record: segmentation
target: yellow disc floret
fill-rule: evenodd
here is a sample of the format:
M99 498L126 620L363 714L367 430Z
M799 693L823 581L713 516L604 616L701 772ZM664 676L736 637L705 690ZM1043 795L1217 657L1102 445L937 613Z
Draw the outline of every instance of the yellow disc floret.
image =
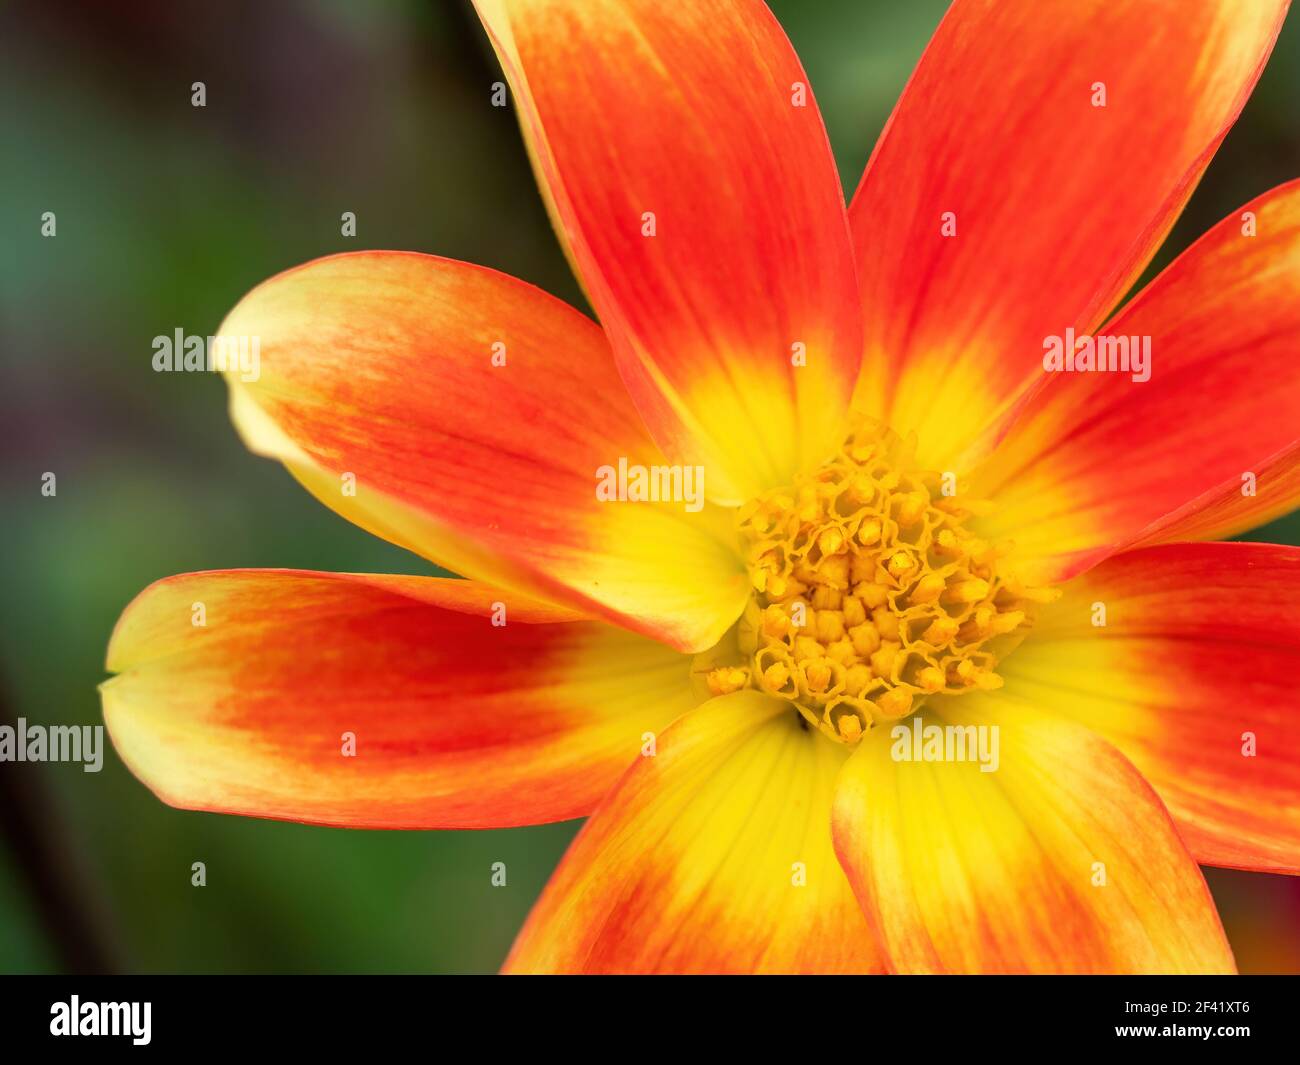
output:
M720 661L715 654L704 676L710 693L721 696L750 686L791 701L807 721L840 742L855 744L874 724L907 716L925 697L999 688L1002 679L993 671L1001 655L1018 641L1033 603L1044 599L1044 590L1023 588L996 568L1005 548L975 536L966 523L986 510L980 503L958 497L954 477L916 468L911 445L878 423L863 420L831 461L789 488L769 492L738 511L738 527L754 595Z

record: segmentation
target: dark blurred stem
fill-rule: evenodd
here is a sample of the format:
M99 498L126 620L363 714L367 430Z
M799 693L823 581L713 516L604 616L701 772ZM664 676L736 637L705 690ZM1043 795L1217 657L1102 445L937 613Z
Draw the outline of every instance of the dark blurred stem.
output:
M117 970L107 934L100 921L101 901L84 897L89 880L67 847L67 835L60 812L46 787L44 763L0 762L0 836L12 857L18 876L28 891L64 971L77 974L111 973ZM17 728L4 680L0 677L0 724Z

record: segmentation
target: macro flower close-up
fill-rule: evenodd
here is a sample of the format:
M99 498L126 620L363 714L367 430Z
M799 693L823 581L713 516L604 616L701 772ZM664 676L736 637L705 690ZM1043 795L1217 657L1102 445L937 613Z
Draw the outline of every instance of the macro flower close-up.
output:
M554 229L593 315L504 272L435 254L369 250L324 256L269 278L237 302L215 334L217 351L257 353L224 366L237 436L339 516L456 577L241 568L184 573L152 583L125 608L109 640L103 718L121 761L166 804L186 809L356 829L496 829L587 818L514 941L506 973L1227 973L1237 966L1201 867L1300 873L1300 724L1293 675L1300 656L1300 547L1231 540L1300 506L1300 181L1259 190L1150 278L1144 275L1262 75L1287 11L1286 0L955 0L934 33L847 199L812 86L786 33L761 0L475 0Z

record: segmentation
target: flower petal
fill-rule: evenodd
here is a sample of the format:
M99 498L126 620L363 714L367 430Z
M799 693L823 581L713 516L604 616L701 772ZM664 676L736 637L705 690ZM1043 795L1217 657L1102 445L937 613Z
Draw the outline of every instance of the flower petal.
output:
M526 923L505 966L511 972L863 972L881 969L880 952L832 852L829 831L830 792L846 751L803 727L787 704L752 691L712 699L658 737L656 754L638 760L581 831Z
M912 728L984 728L985 753L996 752L996 761L956 760L901 760L913 751L912 742L881 729L870 732L846 766L835 795L833 829L836 850L867 914L883 932L892 965L904 972L1015 973L1232 972L1233 958L1203 879L1150 786L1114 748L1077 725L1022 712L994 696L966 695L920 711L894 728L910 738ZM960 751L941 739L937 755Z
M1194 540L1216 540L1229 538L1266 524L1300 507L1300 438L1267 458L1252 464L1252 468L1226 480L1220 485L1209 489L1153 524L1135 546Z
M538 177L577 272L613 344L620 371L652 434L672 460L706 465L710 498L737 505L823 459L841 443L860 358L860 332L843 195L823 125L796 54L761 0L708 0L666 4L656 0L475 0L514 92Z
M260 339L260 375L254 381L229 371L232 417L251 450L280 460L324 503L368 530L467 576L581 609L691 651L710 647L737 617L748 592L729 513L702 502L602 502L596 497L600 469L655 467L663 462L626 396L599 328L582 315L532 286L489 270L422 254L374 252L324 258L273 278L246 296L222 324L222 337ZM700 482L679 475L680 495L689 497Z
M1275 872L1300 873L1300 702L1295 682L1300 672L1300 619L1294 604L1300 581L1300 548L1248 543L1172 544L1119 554L1070 584L1065 598L1044 611L1031 638L1000 665L1006 698L1047 707L1089 727L1119 748L1150 781L1170 811L1194 858L1201 863Z
M1295 337L1300 331L1300 181L1272 190L1213 228L1128 304L1102 332L1109 337L1150 338L1149 381L1135 380L1131 372L1056 372L1029 402L995 454L973 477L973 491L996 498L998 506L985 530L989 535L1011 537L1042 579L1063 579L1121 548L1148 537L1164 540L1196 531L1199 522L1190 504L1216 508L1203 532L1249 527L1300 503L1294 471L1285 464L1300 439L1300 363L1295 356ZM1245 473L1255 474L1260 492L1254 497L1242 495ZM1243 235L1242 214L1253 214L1258 236Z
M119 674L101 687L105 719L117 749L132 771L166 802L177 807L353 827L384 828L479 828L541 823L587 815L641 748L643 732L659 730L698 701L689 682L690 659L648 639L472 582L432 578L268 570L233 570L175 576L150 585L122 614L109 648L108 669ZM504 625L493 624L494 603L505 604ZM355 738L355 757L345 753L349 735Z
M868 335L858 405L890 420L900 432L919 431L922 460L940 469L961 469L960 456L1033 378L1046 336L1094 330L1136 279L1167 233L1248 96L1272 47L1289 0L1128 0L1051 4L1036 0L955 0L924 54L867 166L849 210ZM944 221L950 211L956 235L945 236Z

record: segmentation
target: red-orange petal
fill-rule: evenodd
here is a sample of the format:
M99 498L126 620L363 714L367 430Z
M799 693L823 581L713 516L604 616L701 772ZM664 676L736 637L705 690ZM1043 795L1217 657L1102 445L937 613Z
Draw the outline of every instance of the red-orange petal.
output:
M1054 373L1028 403L991 460L973 478L973 491L996 498L997 508L984 531L1013 539L1043 579L1065 578L1123 547L1149 537L1164 540L1197 532L1196 505L1216 508L1201 532L1239 531L1300 503L1294 471L1285 466L1300 438L1300 367L1294 338L1300 334L1300 184L1300 180L1270 191L1213 228L1138 295L1100 333L1149 346L1149 358L1141 373L1083 371Z
M1033 635L998 668L1007 680L1002 696L1061 713L1105 737L1134 762L1162 797L1193 856L1199 863L1300 874L1300 701L1295 684L1300 671L1300 618L1294 606L1300 582L1300 548L1250 543L1171 544L1122 553L1069 584L1065 598L1043 611Z
M850 208L867 338L858 405L890 420L899 431L919 431L922 460L940 469L960 469L960 456L1032 378L1046 336L1094 330L1137 278L1183 207L1213 153L1242 108L1273 45L1289 0L1205 0L1044 3L1040 0L955 0L924 54L867 166Z
M967 695L921 711L892 728L870 732L846 766L835 795L834 845L867 915L881 929L892 965L900 972L1033 973L1230 972L1234 961L1204 881L1155 794L1129 762L1107 743L1072 723L1026 713L994 696ZM926 728L939 729L938 760L925 758ZM945 727L961 728L966 748L948 739ZM910 737L920 727L923 746L916 747Z
M281 460L319 500L364 528L468 577L581 609L690 651L710 647L738 616L748 591L729 513L704 502L698 470L669 472L668 502L601 501L596 491L603 479L631 488L638 471L668 470L626 395L601 332L588 318L530 285L487 269L431 256L391 252L369 252L324 258L277 276L250 292L225 319L222 336L260 339L258 375L229 372L232 417L251 450Z
M621 373L652 434L672 460L706 465L710 498L738 505L824 458L840 444L860 357L860 332L843 195L820 114L796 54L761 0L696 0L687 4L649 0L474 0L514 92L542 190L581 280L612 342Z
M1251 468L1207 490L1157 521L1135 546L1184 541L1225 539L1261 526L1300 507L1300 438L1263 460L1253 463Z
M847 751L805 728L788 704L751 691L714 699L688 714L657 738L606 799L576 839L521 932L505 967L508 972L735 973L768 972L871 972L883 968L878 943L862 915L831 847L829 819L833 785Z
M118 675L101 686L105 719L116 748L131 770L164 801L178 807L341 826L373 828L481 828L533 824L585 816L638 753L645 733L659 730L698 701L689 681L690 659L643 637L473 582L432 578L278 570L233 570L181 575L156 582L137 597L120 618L109 648L108 669Z

